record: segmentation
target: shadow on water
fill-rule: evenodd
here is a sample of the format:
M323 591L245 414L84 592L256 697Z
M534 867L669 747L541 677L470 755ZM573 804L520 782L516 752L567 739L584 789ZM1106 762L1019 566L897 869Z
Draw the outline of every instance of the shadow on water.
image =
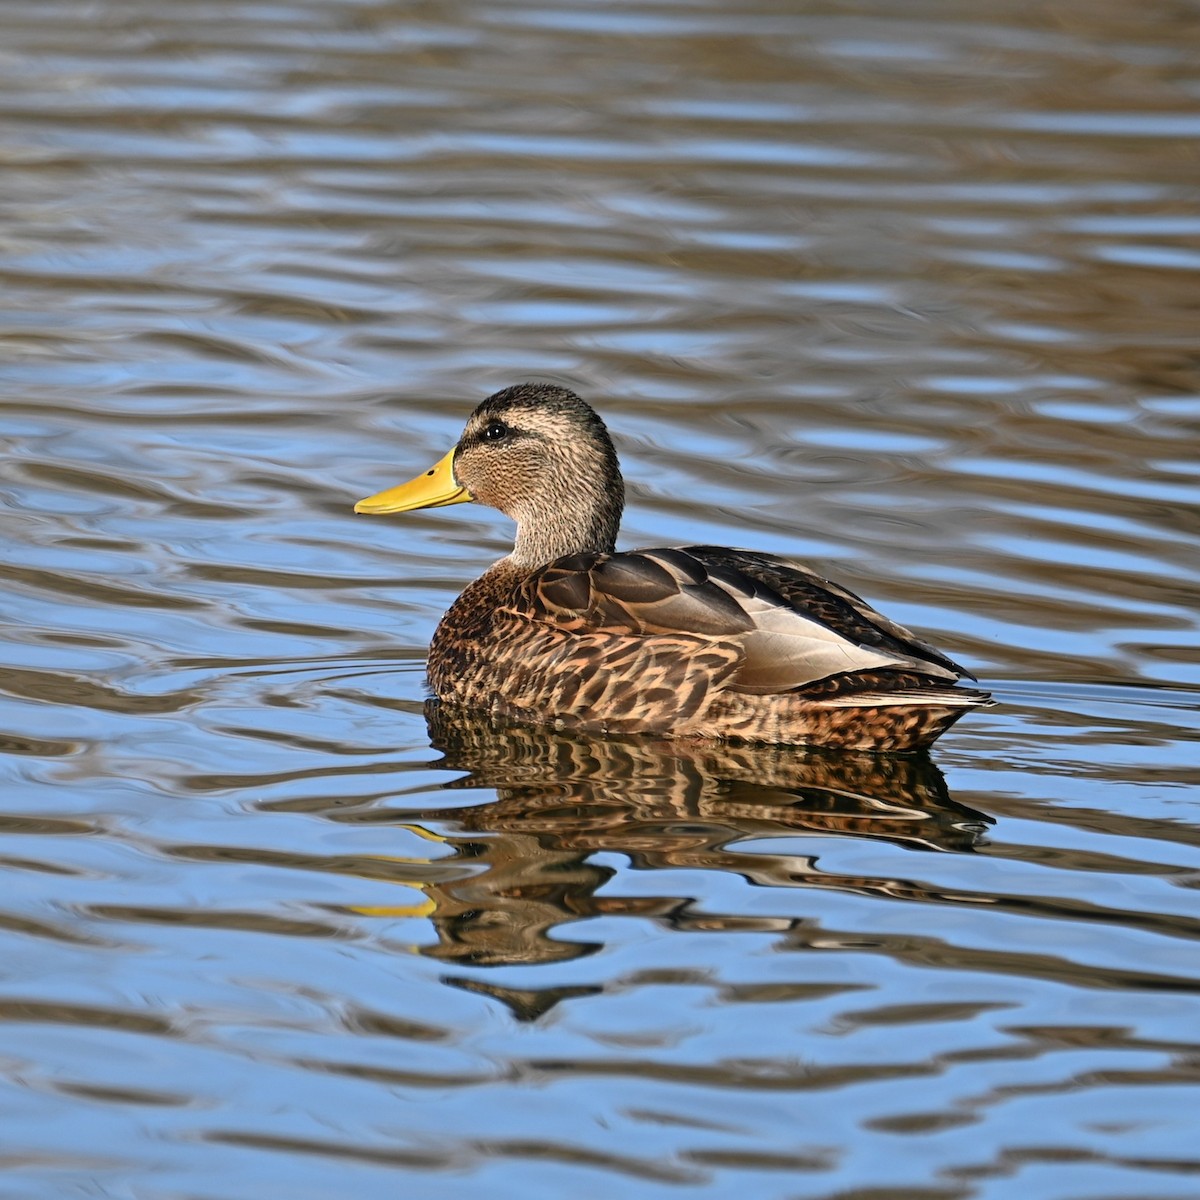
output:
M591 953L600 946L552 935L563 924L608 914L654 919L675 928L786 930L789 920L698 912L691 896L611 897L598 894L617 871L592 860L600 852L627 856L634 869L728 870L756 886L838 888L863 892L895 890L896 881L827 875L817 868L815 855L746 852L739 847L746 841L799 836L879 839L913 850L970 853L992 819L950 799L943 777L928 757L836 756L794 747L607 738L501 724L430 702L426 710L431 744L444 755L443 766L467 773L443 786L450 790L493 788L495 800L474 806L423 810L421 820L450 826L446 839L459 856L484 868L470 877L430 883L423 888L438 941L426 951L435 957L475 966L561 962Z

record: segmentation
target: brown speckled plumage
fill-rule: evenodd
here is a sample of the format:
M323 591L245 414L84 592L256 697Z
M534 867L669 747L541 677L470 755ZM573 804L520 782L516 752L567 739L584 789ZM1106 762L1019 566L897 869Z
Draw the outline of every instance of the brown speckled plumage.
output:
M429 657L429 682L440 699L505 718L599 731L818 745L836 749L907 751L926 747L968 710L989 701L983 692L954 686L969 673L852 594L796 563L753 551L703 546L616 553L615 539L623 505L623 484L604 424L582 400L563 389L526 384L490 396L471 416L446 470L451 497L363 508L367 511L389 511L472 498L505 511L519 523L514 552L465 589L438 626Z

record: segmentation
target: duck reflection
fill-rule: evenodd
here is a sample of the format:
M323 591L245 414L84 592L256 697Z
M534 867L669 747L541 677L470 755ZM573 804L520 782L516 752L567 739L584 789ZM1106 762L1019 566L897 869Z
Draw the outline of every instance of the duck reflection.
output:
M431 744L444 755L444 767L466 772L446 789L495 789L496 799L478 806L423 810L421 822L436 822L462 859L486 867L468 878L425 885L428 912L440 940L425 953L474 965L559 962L589 953L599 946L563 938L561 925L605 913L655 918L683 928L786 929L789 919L698 914L690 896L627 897L597 894L616 871L592 859L600 852L620 854L642 869L687 868L733 872L759 885L831 887L908 893L916 884L825 875L798 840L806 834L878 839L914 850L970 852L991 819L950 799L941 774L928 758L822 754L799 747L612 738L505 725L430 702L426 710ZM738 843L784 836L797 842L786 854L747 852Z

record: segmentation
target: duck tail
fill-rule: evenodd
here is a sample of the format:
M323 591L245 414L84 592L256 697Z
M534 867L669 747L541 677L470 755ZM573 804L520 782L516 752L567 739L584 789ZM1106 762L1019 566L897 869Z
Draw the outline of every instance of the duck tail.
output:
M841 749L861 749L902 753L926 749L970 710L995 704L989 693L975 689L952 687L922 687L920 688L856 692L813 702L813 707L850 714L853 718L833 723L841 737L836 736L824 744Z

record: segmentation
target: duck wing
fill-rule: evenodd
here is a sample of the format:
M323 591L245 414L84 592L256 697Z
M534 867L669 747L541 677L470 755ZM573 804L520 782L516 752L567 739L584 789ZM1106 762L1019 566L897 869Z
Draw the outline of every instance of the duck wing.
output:
M700 562L746 575L776 592L794 607L822 621L845 636L866 645L884 648L925 663L942 667L959 679L976 680L975 675L902 626L880 613L859 596L841 585L823 578L806 565L781 557L753 551L709 546L692 546L684 551Z
M898 674L908 683L947 686L965 674L948 659L866 605L858 597L787 561L747 551L710 547L686 547L610 554L581 554L559 559L540 569L525 585L524 616L568 632L653 644L659 639L695 654L707 644L721 651L730 668L720 673L719 686L743 693L764 695L800 690L830 678L860 675L874 685L884 675Z

